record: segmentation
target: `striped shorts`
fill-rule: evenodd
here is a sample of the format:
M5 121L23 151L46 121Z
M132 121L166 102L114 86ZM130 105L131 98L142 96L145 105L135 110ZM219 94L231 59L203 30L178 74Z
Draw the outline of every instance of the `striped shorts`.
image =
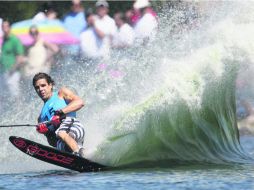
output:
M60 126L55 132L57 136L60 131L66 131L77 143L80 148L83 146L84 138L85 136L85 132L83 127L81 123L75 118L69 117L65 117L67 118L63 120ZM58 139L56 148L59 150L70 152L71 152L70 148L60 139Z

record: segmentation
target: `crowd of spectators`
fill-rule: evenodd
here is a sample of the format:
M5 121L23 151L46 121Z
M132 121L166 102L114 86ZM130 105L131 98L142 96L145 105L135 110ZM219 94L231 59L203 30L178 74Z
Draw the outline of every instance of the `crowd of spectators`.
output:
M123 51L134 46L145 46L156 38L158 27L158 18L157 14L152 7L149 0L137 0L133 2L133 6L125 12L121 11L114 12L112 18L109 14L110 8L107 0L99 0L94 3L94 7L84 7L80 0L72 0L70 10L62 19L60 19L66 30L77 39L78 43L66 46L63 46L49 42L40 37L40 33L36 25L32 25L29 29L29 34L33 40L32 44L28 46L24 46L18 37L11 33L11 23L6 19L0 19L0 40L2 41L0 55L0 92L0 97L5 94L15 100L20 97L21 89L21 84L30 84L33 76L39 72L45 72L50 74L52 67L56 63L55 55L59 54L63 54L71 59L85 62L84 65L90 64L94 64L93 66L89 65L90 68L97 64L99 70L104 68L106 63L110 60L112 50L119 50ZM32 18L36 23L45 20L51 20L58 19L58 14L52 3L49 2L36 14ZM239 118L244 118L253 113L253 107L246 98L237 102L237 114ZM238 89L242 88L237 84Z
M81 0L72 0L72 4L70 8L70 12L65 15L61 20L67 31L77 38L79 43L64 46L64 51L70 55L85 60L102 60L104 62L110 59L112 49L125 49L134 46L142 46L154 40L158 27L158 20L156 12L153 9L149 0L137 0L133 2L133 6L125 12L118 11L114 13L112 18L109 14L109 5L107 1L103 0L99 0L95 2L94 7L83 7ZM0 59L0 75L1 79L0 88L4 91L8 91L11 97L18 98L20 94L20 85L21 81L30 81L34 74L40 72L50 73L52 64L53 64L55 55L62 51L63 46L46 41L40 37L39 31L36 25L30 26L29 33L33 40L33 44L26 48L21 42L18 37L11 33L11 24L7 19L2 19L2 39ZM35 15L32 19L36 21L40 21L46 19L57 19L58 15L53 6L50 6Z

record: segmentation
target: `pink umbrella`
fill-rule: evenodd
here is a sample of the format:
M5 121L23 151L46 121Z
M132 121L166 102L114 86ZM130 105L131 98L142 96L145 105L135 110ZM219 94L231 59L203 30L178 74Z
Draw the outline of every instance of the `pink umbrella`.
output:
M31 45L33 42L33 40L29 34L29 28L33 25L37 26L40 35L42 39L49 42L57 44L77 44L79 41L75 37L64 28L64 26L60 20L56 19L53 20L47 19L37 22L35 20L29 19L12 24L11 28L11 32L19 38L24 45Z

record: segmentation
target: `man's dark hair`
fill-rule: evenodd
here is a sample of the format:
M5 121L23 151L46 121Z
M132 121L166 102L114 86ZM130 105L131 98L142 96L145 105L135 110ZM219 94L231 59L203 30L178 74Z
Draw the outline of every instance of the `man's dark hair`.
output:
M38 73L33 77L33 86L35 86L36 82L41 79L45 79L46 80L48 84L50 84L54 85L55 83L53 79L47 74L45 73L40 73L42 72Z
M125 22L127 22L127 20L124 13L120 11L118 11L114 14L117 15L118 15L121 20Z
M10 24L10 22L9 18L4 18L6 17L2 18L2 22L9 22Z
M86 20L89 16L94 14L94 12L92 8L89 8L84 12L85 16Z

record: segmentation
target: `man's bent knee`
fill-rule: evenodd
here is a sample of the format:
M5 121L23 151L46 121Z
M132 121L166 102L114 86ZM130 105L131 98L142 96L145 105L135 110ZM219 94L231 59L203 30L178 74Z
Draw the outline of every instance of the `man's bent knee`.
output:
M60 138L60 139L64 141L68 135L69 134L65 131L60 131L55 135L58 135L56 136Z
M75 139L75 135L74 134L70 132L70 133L65 132L67 131L60 131L57 133L57 137L58 137L63 141L65 142L65 139L71 137L74 141Z

